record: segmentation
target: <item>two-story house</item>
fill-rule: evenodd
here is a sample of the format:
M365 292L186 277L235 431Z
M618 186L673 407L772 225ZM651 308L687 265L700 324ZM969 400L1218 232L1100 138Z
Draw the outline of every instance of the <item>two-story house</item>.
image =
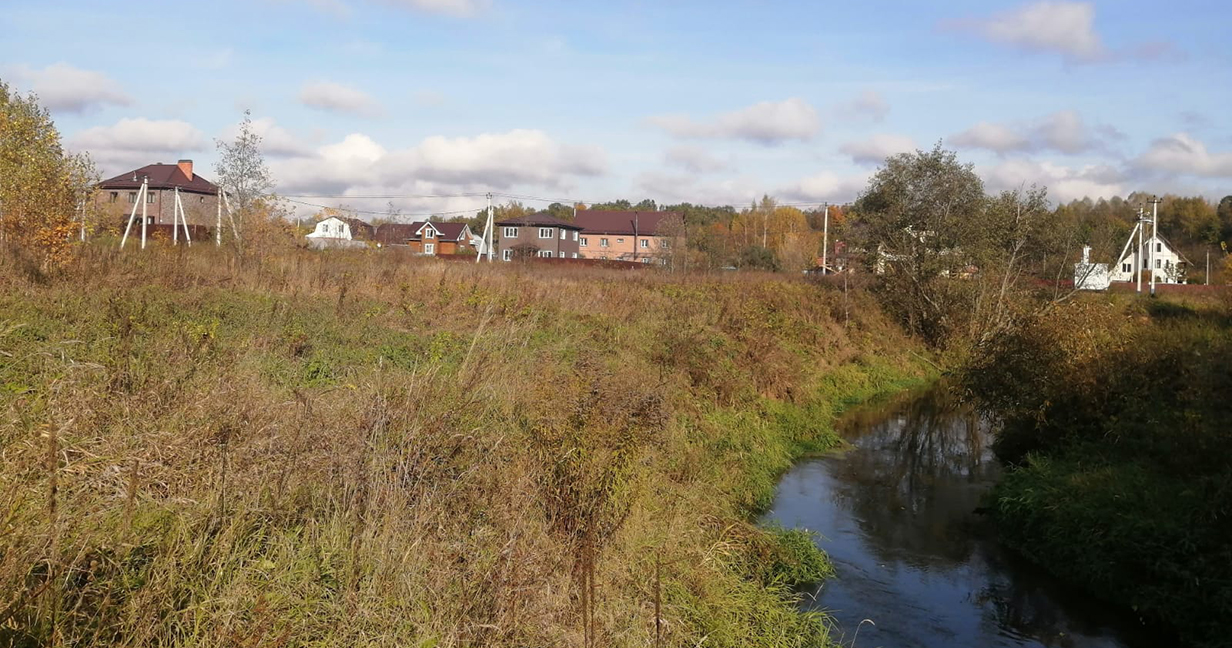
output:
M336 247L366 247L365 241L373 240L376 230L368 223L356 218L345 218L332 216L317 222L314 226L314 230L306 235L310 245L315 248Z
M625 211L579 210L575 222L582 230L579 239L579 253L585 258L646 262L664 262L674 238L678 233L668 231L673 223L679 223L680 216L677 212L661 211Z
M531 256L547 258L579 258L579 240L582 227L577 225L551 216L546 213L538 213L522 217L503 220L495 223L499 237L497 251L502 261L508 261L521 257Z
M1144 280L1149 281L1152 273L1158 283L1183 283L1189 261L1166 240L1162 236L1156 235L1153 242L1150 237L1143 237L1141 249L1133 250L1132 240L1126 244L1122 257L1111 270L1110 280L1116 282L1136 281L1136 271L1145 271L1149 269L1151 273L1144 276Z
M95 205L103 213L115 218L124 218L118 223L123 226L138 201L143 182L148 180L145 210L149 225L172 225L174 221L174 193L178 188L187 221L191 225L214 227L216 222L218 194L217 186L194 173L192 160L185 159L175 164L152 164L130 171L100 182L95 197ZM141 207L137 206L138 223L142 212Z

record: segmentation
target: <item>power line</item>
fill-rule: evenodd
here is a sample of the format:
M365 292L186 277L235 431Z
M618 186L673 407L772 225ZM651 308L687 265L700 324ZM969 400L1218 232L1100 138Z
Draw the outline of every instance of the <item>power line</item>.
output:
M280 196L283 200L301 205L323 209L337 209L358 214L385 216L408 217L416 217L423 216L427 217L436 216L442 216L474 213L482 209L482 206L467 209L446 211L440 211L420 213L391 213L387 211L366 210L347 208L341 208L291 199L284 196Z

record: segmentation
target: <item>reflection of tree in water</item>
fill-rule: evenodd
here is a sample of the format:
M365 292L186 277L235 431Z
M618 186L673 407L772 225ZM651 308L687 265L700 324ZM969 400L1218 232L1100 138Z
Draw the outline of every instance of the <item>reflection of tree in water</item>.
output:
M968 561L976 541L963 527L970 522L981 496L998 473L998 466L987 445L988 427L971 408L964 407L944 390L937 389L906 402L891 402L878 408L861 410L845 418L844 434L857 447L836 463L834 475L843 486L835 494L852 512L880 559L888 561L899 559L947 566Z

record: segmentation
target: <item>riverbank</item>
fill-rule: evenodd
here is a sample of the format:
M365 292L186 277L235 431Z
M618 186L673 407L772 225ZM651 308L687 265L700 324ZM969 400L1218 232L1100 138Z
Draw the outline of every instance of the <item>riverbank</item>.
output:
M23 278L23 268L5 267L0 279L0 547L0 591L17 593L0 601L0 637L14 644L181 645L581 645L589 632L599 645L652 646L656 632L671 646L800 646L826 643L824 619L798 613L791 585L825 575L829 567L800 535L759 530L752 517L770 502L777 477L801 454L833 444L831 423L840 406L927 376L916 346L883 317L871 299L780 276L673 277L665 274L447 264L362 253L287 252L255 263L200 246L189 251L154 248L141 255L92 250L60 276Z
M1091 295L1027 322L988 347L967 374L968 386L1007 421L996 449L1015 465L995 489L991 501L1001 538L1035 563L1099 597L1135 611L1147 622L1173 628L1190 646L1228 646L1232 624L1232 530L1228 496L1232 491L1232 437L1227 426L1232 417L1232 313L1223 299L1174 301Z

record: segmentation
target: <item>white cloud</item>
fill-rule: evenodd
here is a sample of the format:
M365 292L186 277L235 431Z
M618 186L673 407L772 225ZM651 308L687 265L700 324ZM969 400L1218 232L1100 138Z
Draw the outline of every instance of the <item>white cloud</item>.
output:
M1059 53L1067 62L1082 63L1094 62L1107 57L1106 49L1094 26L1095 8L1094 3L1044 0L1027 4L982 20L969 21L966 25L990 41L1030 51Z
M867 185L869 174L850 176L841 176L829 171L823 171L811 176L799 179L778 190L775 194L791 201L825 201L841 203L853 201Z
M85 112L90 109L110 105L130 106L133 100L121 90L118 83L100 72L80 69L64 63L56 63L41 69L35 69L21 64L11 68L14 77L24 89L32 91L38 95L41 104L50 110L77 113Z
M861 164L881 164L888 157L901 153L914 151L916 147L915 142L909 137L891 134L878 133L865 140L849 142L840 147L840 152L851 156L854 163Z
M298 98L304 105L336 113L350 114L369 117L380 115L383 111L379 103L367 93L351 87L328 81L317 81L304 84Z
M729 164L723 160L698 147L690 146L675 146L664 152L664 161L668 164L679 167L696 174L717 172L729 169Z
M636 179L636 188L640 196L646 196L656 200L660 205L687 202L697 205L719 206L724 205L745 205L764 194L764 185L750 178L730 178L715 182L699 182L696 175L652 171L640 174Z
M949 142L953 145L968 148L982 148L1001 153L1029 148L1030 144L1026 138L1007 126L988 122L980 122L974 126L949 138Z
M557 189L567 187L571 178L600 175L606 171L605 154L596 147L572 146L556 142L543 132L534 130L514 130L505 133L484 134L469 138L429 137L415 147L390 151L364 134L350 134L340 142L321 147L311 156L283 160L270 164L283 192L339 193L365 187L395 190L415 181L459 190L508 189L520 185Z
M835 111L840 118L851 120L862 119L868 119L875 122L882 122L888 114L890 109L888 104L880 93L873 90L864 90L861 94L849 101L839 105Z
M719 115L708 121L698 121L684 115L663 115L650 118L649 122L678 137L687 138L739 139L770 145L792 140L808 141L820 131L821 125L817 112L810 104L798 97L776 102L761 102L745 108Z
M1134 160L1133 166L1138 169L1171 175L1184 174L1215 178L1232 178L1232 152L1213 153L1208 150L1204 143L1185 133L1179 133L1172 136L1158 139L1153 142L1145 153Z
M368 0L397 8L415 11L463 18L476 16L486 10L490 4L489 0ZM348 15L351 11L351 3L345 0L281 0L285 2L298 1L309 5L321 11L341 16Z
M999 191L1034 185L1047 187L1049 198L1055 202L1063 203L1088 197L1095 199L1127 194L1123 174L1109 166L1096 166L1068 167L1050 162L1025 159L1006 160L995 166L977 169L990 191Z
M265 117L252 120L252 131L262 138L261 145L261 152L268 157L290 157L311 155L314 151L313 147L302 139L276 123L272 118ZM227 141L233 141L239 132L239 124L237 123L226 129L219 138Z
M980 148L1003 154L1018 151L1036 151L1051 150L1070 155L1108 150L1110 141L1123 138L1123 134L1107 125L1089 126L1076 111L1060 111L1030 122L1014 124L980 122L971 128L948 138L951 144L966 148Z
M204 150L207 141L203 133L187 122L176 120L151 120L142 118L120 120L115 125L94 127L78 132L67 140L68 148L78 151L88 151L105 174L122 172L130 168L158 162L173 162L188 153Z

